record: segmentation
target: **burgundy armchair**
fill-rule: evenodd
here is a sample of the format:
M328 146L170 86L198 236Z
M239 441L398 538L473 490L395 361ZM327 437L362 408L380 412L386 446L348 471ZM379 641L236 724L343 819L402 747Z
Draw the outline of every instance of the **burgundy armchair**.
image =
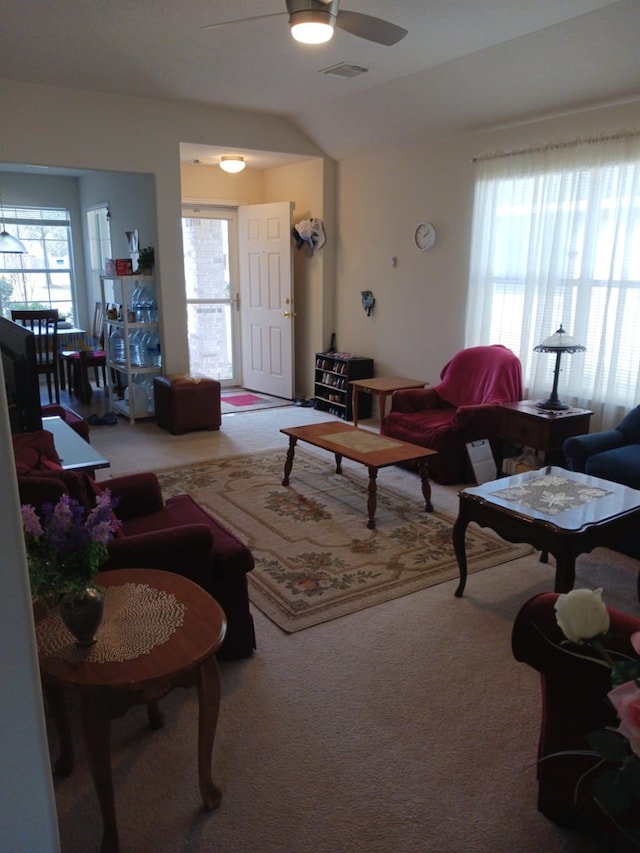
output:
M538 751L537 777L538 781L538 809L547 817L559 825L565 825L581 820L611 845L606 848L617 851L637 848L627 847L615 828L588 796L580 798L577 805L574 801L576 784L583 773L597 762L590 756L554 755L561 752L590 749L584 737L594 731L617 725L616 713L607 696L611 688L611 674L607 667L571 655L557 646L565 639L556 621L554 605L558 597L557 593L541 593L525 603L516 617L512 633L512 651L516 660L528 664L540 674L542 715ZM609 608L611 622L606 646L609 650L632 656L631 635L640 630L640 619ZM569 646L574 651L588 655L581 647Z
M219 660L250 657L255 647L254 625L249 606L247 574L255 564L250 550L188 495L178 495L164 500L157 477L151 472L132 474L97 483L86 474L72 471L40 470L18 477L21 504L32 504L37 510L46 502L56 503L62 493L67 493L87 508L95 506L95 495L107 487L117 501L116 514L123 522L117 536L108 544L109 558L103 570L122 568L156 568L175 572L195 582L212 595L223 609L227 618L227 634L217 654Z
M480 439L489 439L495 456L500 417L499 404L522 400L522 374L520 361L512 351L501 345L470 347L459 352L442 368L439 385L427 388L402 390L393 393L390 411L382 423L382 434L438 451L438 455L430 458L428 464L431 478L441 484L461 483L469 480L470 466L465 444Z

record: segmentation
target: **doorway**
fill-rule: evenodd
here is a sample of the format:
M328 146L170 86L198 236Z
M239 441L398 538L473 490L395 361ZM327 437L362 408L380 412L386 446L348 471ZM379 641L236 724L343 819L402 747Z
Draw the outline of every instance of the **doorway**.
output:
M237 224L235 210L203 205L198 207L183 206L182 223L188 328L189 366L190 372L216 379L224 386L241 385L241 366L239 354L239 295L237 261Z

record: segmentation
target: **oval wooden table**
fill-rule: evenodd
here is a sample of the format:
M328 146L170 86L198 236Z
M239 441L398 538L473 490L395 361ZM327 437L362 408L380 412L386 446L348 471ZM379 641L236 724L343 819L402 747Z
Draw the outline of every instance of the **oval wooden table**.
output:
M60 736L60 757L54 767L61 776L70 773L73 767L73 747L71 731L64 705L64 690L69 689L80 693L83 731L90 770L99 802L104 826L101 853L116 853L119 847L110 753L111 720L120 716L136 704L147 704L150 726L158 729L164 722L157 701L176 687L197 687L199 703L198 750L199 785L205 808L212 810L219 806L222 794L212 781L211 762L220 701L220 679L215 653L224 639L226 619L222 609L210 595L190 580L174 573L148 569L123 569L100 573L95 583L106 590L104 621L98 630L96 644L88 650L79 650L61 622L60 648L52 652L38 630L44 627L44 616L37 617L38 652L42 682ZM101 631L106 638L109 628L109 588L130 584L126 592L148 589L161 601L153 606L162 614L164 602L174 621L177 610L181 624L170 624L170 636L142 653L127 660L103 660L105 653L100 653ZM126 646L126 620L120 629Z

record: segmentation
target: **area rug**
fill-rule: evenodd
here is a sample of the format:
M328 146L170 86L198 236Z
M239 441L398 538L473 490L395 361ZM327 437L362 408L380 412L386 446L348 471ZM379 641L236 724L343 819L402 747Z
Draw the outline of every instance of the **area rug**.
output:
M263 394L258 394L240 389L234 389L234 391L221 392L221 414L227 414L253 410L286 406L291 405L291 401L286 399Z
M459 577L451 539L453 518L441 512L425 513L419 478L404 471L405 478L391 486L384 485L385 469L378 474L376 530L367 529L367 498L368 474L364 466L343 462L343 474L337 475L330 455L297 448L288 488L281 485L286 449L184 466L157 472L165 495L188 493L248 545L255 557L255 568L249 575L250 601L281 628L290 633ZM518 558L532 550L529 546L512 546L491 533L471 525L467 530L466 543L469 573Z

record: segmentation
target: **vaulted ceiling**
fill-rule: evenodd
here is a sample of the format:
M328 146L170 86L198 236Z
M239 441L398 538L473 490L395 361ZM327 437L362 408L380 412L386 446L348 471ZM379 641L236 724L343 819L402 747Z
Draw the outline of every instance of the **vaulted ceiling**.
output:
M374 0L342 0L342 8L387 19L407 29L409 35L392 47L381 46L337 29L330 43L313 47L297 44L290 36L284 0L62 0L3 0L0 18L0 77L115 93L257 110L286 116L332 158L340 159L409 145L536 117L640 98L640 1L636 0ZM277 12L284 14L207 30L206 25ZM367 69L353 76L338 76L325 70L344 65Z

